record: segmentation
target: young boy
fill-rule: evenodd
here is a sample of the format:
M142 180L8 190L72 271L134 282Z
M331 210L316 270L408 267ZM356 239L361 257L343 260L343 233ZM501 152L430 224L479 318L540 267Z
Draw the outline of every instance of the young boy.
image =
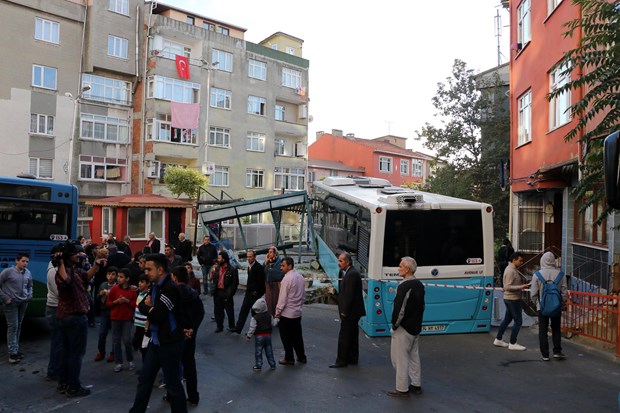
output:
M119 272L117 278L117 284L109 290L106 306L110 308L110 318L112 326L113 342L114 353L116 365L114 369L115 372L121 372L123 365L123 358L122 345L124 344L127 359L130 371L136 369L133 360L133 352L131 336L131 332L137 296L136 289L129 286L130 272L127 268L122 268Z
M142 346L146 329L147 317L140 312L138 307L140 303L148 294L150 285L148 277L144 274L141 274L138 278L138 294L135 307L134 316L134 323L135 329L132 343L135 351L140 351L143 361L146 352L146 348Z
M111 265L106 272L106 279L108 279L99 286L98 291L99 298L101 305L101 312L99 333L98 346L98 352L95 358L95 361L100 361L105 358L106 350L106 343L108 332L111 328L110 311L106 304L106 303L110 289L116 284L118 269ZM114 354L112 350L107 359L108 362L114 362Z
M256 372L261 372L263 361L262 354L264 350L268 362L272 370L276 369L275 360L273 354L271 337L272 335L272 327L278 325L278 320L274 318L267 310L267 304L264 297L260 297L251 308L255 314L251 320L249 329L245 338L248 340L254 335L255 339L255 364L252 369Z

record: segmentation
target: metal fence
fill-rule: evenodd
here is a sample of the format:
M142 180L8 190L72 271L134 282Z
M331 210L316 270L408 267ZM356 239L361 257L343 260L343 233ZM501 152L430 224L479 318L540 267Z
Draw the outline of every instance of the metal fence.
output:
M569 299L567 305L567 311L563 313L562 322L562 330L571 333L575 335L579 335L600 341L608 344L615 345L616 351L616 355L620 357L620 321L618 301L620 297L617 295L609 295L599 294L577 291L569 291Z

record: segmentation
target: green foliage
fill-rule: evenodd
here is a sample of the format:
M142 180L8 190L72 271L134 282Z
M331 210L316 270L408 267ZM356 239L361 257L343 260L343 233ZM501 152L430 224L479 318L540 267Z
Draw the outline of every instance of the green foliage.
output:
M571 76L571 80L565 85L549 94L549 100L574 90L581 90L584 96L572 106L572 117L578 120L576 124L565 136L566 141L578 138L584 150L583 162L580 166L581 178L574 190L575 197L581 200L581 212L604 198L604 190L602 184L604 180L602 139L619 129L620 116L620 0L609 1L599 0L572 0L574 6L582 8L581 17L565 24L567 37L581 36L577 47L565 53L564 57L555 67L567 67L562 72ZM598 225L612 210L608 208L604 213L599 215Z
M170 166L166 168L164 176L164 183L173 195L179 197L184 193L190 198L196 198L200 187L204 187L208 185L209 180L197 170L175 166Z
M440 127L426 123L417 136L425 141L424 146L436 152L439 158L448 160L447 166L438 169L436 175L429 182L430 190L437 193L492 204L495 210L494 223L496 238L504 237L508 229L508 193L501 190L499 183L499 171L500 159L509 159L509 130L510 124L507 98L505 94L506 87L497 74L483 77L475 74L463 61L456 59L452 71L452 76L446 79L446 83L439 83L437 93L432 102L438 112L436 116L440 117Z

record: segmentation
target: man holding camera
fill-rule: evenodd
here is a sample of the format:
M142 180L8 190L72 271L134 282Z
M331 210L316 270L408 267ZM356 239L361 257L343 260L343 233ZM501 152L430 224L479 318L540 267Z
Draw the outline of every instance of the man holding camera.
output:
M86 315L89 309L86 287L88 282L100 268L106 265L105 259L101 258L96 260L91 268L86 271L82 268L86 260L86 256L81 246L69 241L52 250L52 261L57 270L55 280L58 287L58 299L57 316L63 351L60 370L59 383L57 391L70 397L80 397L90 394L90 390L82 387L80 381L80 375L83 355L85 354L87 339L87 320Z

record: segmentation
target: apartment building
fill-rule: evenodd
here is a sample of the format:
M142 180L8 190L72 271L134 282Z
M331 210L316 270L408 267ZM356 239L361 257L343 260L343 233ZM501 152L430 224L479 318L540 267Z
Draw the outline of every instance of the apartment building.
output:
M549 101L547 95L570 80L562 74L562 67L555 67L566 51L575 48L579 41L578 36L566 38L564 24L581 16L580 9L570 1L552 0L544 1L523 0L509 2L511 25L510 89L511 105L511 156L510 173L512 194L512 241L515 248L528 254L536 262L541 253L549 249L561 257L563 271L573 275L573 283L580 279L584 284L607 288L609 267L612 262L611 247L616 241L608 221L599 226L593 225L604 208L601 203L579 213L580 201L573 196L572 189L579 178L578 166L587 147L580 145L577 138L567 142L563 139L578 121L571 116L570 107L580 99L582 91L574 90Z

